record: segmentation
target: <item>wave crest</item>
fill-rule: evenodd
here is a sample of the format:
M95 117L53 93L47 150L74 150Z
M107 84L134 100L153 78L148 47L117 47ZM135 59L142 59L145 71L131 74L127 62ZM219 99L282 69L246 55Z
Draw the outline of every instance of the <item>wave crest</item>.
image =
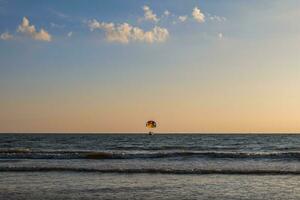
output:
M72 151L64 150L42 151L34 151L27 149L2 149L0 152L0 159L144 159L167 158L172 158L176 157L185 158L200 158L223 159L279 159L300 160L300 152L241 152L219 151L144 151L140 152L130 151L123 152L117 151Z
M270 170L254 169L250 170L234 169L170 169L154 168L132 169L101 169L79 168L57 167L0 167L0 172L63 172L67 171L72 172L86 172L109 173L133 174L147 173L150 174L196 174L200 175L211 174L228 174L235 175L233 174L240 175L300 175L300 171L292 170Z

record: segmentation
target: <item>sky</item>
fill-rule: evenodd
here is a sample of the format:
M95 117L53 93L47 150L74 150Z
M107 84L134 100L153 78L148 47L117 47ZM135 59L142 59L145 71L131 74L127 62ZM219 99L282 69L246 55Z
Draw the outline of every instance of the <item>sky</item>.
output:
M211 0L166 0L162 1L126 0L79 1L55 0L48 1L30 0L0 0L0 132L5 133L81 132L98 133L146 132L145 124L146 120L154 120L159 124L155 132L235 133L300 132L300 22L300 1L296 0L229 0L225 1Z

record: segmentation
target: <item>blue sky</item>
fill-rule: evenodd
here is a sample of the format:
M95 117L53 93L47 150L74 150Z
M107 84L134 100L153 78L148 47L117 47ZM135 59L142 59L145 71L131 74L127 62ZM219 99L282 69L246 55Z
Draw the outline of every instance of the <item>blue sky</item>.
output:
M300 2L295 0L279 1L216 1L181 1L177 0L163 1L60 1L29 1L0 0L0 110L0 132L45 132L49 131L60 132L84 131L93 132L119 132L144 131L144 120L155 119L160 122L159 131L217 132L230 131L244 132L293 131L300 130L296 109L300 108L299 81L299 59L300 25L298 21L300 14ZM132 32L120 31L125 22ZM107 26L113 22L113 31ZM146 16L145 5L150 13ZM29 28L34 25L34 32ZM198 13L192 14L196 8ZM134 28L140 32L133 32ZM274 126L274 122L281 125Z

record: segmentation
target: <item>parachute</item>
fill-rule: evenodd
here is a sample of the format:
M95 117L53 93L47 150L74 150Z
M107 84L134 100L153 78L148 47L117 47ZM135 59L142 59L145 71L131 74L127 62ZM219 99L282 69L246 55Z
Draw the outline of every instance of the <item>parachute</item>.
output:
M146 122L146 127L152 129L157 127L157 125L155 121L151 120Z

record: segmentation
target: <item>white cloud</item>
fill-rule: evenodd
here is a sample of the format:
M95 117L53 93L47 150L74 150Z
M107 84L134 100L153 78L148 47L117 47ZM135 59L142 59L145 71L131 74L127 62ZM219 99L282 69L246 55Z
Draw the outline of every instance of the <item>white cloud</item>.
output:
M167 10L165 10L164 13L165 16L169 16L171 13Z
M0 37L2 40L9 40L13 39L13 35L9 34L11 33L5 32L1 34Z
M187 20L188 16L184 15L186 16L179 16L178 19L180 22L185 22Z
M144 18L147 22L148 21L158 22L159 20L156 15L150 8L150 7L145 5L146 6L143 6L144 14Z
M41 27L40 31L37 31L34 25L30 25L30 24L29 20L25 17L23 17L23 20L21 26L20 24L17 31L25 34L36 40L45 41L50 42L52 38L52 37L47 31L42 28Z
M110 42L117 42L121 43L126 44L132 41L147 42L147 43L162 42L166 41L169 36L169 33L167 29L156 26L151 30L149 31L145 31L138 27L135 27L127 23L119 24L116 25L113 23L98 22L98 21L94 19L90 21L89 20L88 25L91 31L93 31L97 29L103 30L105 33L106 40Z
M62 25L51 22L50 24L52 28L64 28L65 26L66 25Z
M205 16L198 7L194 7L192 14L193 17L197 22L202 23L205 21Z
M59 11L53 9L49 9L50 11L51 12L56 16L62 19L69 19L72 18L68 15L66 15L66 14Z
M71 37L73 34L73 32L70 32L66 35L69 37Z
M223 33L219 33L218 36L219 40L222 40L223 38Z
M227 19L224 17L219 16L215 15L211 16L208 18L213 21L221 22L225 22Z
M115 26L114 23L109 23L101 22L101 23L99 22L95 19L92 20L88 21L88 25L91 31L95 31L93 30L97 29L112 30L114 27Z

